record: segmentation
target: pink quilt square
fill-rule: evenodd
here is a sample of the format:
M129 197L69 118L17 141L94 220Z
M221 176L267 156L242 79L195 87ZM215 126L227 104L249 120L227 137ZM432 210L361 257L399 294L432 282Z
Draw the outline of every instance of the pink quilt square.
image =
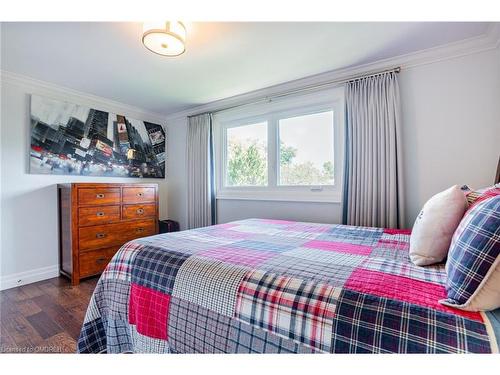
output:
M411 233L411 229L395 229L385 228L384 231L385 234L392 234L390 235L401 234L410 235Z
M149 337L166 340L168 336L167 322L170 302L170 296L161 292L135 284L131 284L130 298L129 303L129 323L136 325L137 332Z
M251 233L237 232L239 231L225 229L215 228L210 231L210 235L214 237L222 238L227 239L246 239L251 237L252 235Z
M409 246L407 242L398 241L396 240L384 239L380 239L376 247L387 248L394 250L403 250L408 251Z
M372 247L363 245L326 241L317 240L313 240L304 244L303 247L312 248L343 253L359 255L368 255L372 252Z
M226 223L224 224L220 224L213 226L216 228L224 229L228 229L233 228L238 226L238 224L230 223Z
M345 284L345 288L359 292L401 301L430 308L441 311L450 312L476 320L483 321L479 313L463 311L442 305L437 301L446 297L446 291L444 286L433 283L395 275L382 272L369 270L361 268L357 268L351 275Z

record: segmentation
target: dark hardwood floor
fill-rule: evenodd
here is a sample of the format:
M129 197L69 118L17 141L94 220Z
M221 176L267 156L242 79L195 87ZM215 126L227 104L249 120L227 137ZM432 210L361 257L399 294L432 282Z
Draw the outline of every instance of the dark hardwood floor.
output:
M72 287L66 278L60 277L6 290L0 292L0 353L76 353L76 343L84 318L89 301L98 279L97 277L82 281L78 286Z

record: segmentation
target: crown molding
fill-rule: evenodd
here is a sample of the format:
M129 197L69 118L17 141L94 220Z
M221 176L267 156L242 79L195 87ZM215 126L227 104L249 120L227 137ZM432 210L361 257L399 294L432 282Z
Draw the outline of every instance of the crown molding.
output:
M227 98L225 98L177 112L166 116L167 122L199 113L213 111L223 107L241 104L261 97L270 96L279 92L290 90L310 85L319 84L329 81L346 79L359 74L366 74L399 66L404 71L423 66L492 50L500 46L500 23L491 23L486 32L481 35L455 42L389 58L373 62L339 69L271 86L261 89Z
M132 117L140 119L148 119L163 123L166 115L153 112L134 106L109 99L62 86L52 83L9 71L4 70L0 70L0 85L4 83L25 86L28 93L36 93L41 91L46 92L50 95L61 96L62 93L65 97L69 95L78 99L88 102L96 102L95 108L108 111L113 107L113 111L118 110L123 114L127 114Z
M486 34L490 37L495 45L496 48L500 48L500 22L496 22L490 24Z

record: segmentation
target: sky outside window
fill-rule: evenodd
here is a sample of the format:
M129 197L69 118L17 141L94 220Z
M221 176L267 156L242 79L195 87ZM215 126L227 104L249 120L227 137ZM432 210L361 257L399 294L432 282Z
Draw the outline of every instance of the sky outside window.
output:
M333 127L333 111L318 113L293 117L279 120L280 160L280 172L279 185L333 185L334 140Z

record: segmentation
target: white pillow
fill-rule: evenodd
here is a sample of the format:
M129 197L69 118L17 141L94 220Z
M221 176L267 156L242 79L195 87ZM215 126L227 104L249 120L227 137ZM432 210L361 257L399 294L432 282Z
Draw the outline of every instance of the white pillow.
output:
M410 249L409 253L411 261L416 265L421 266L433 264L443 261L447 255L452 237L464 214L467 206L467 200L463 192L458 185L456 185L431 197L425 204L416 219L413 227L410 239Z

